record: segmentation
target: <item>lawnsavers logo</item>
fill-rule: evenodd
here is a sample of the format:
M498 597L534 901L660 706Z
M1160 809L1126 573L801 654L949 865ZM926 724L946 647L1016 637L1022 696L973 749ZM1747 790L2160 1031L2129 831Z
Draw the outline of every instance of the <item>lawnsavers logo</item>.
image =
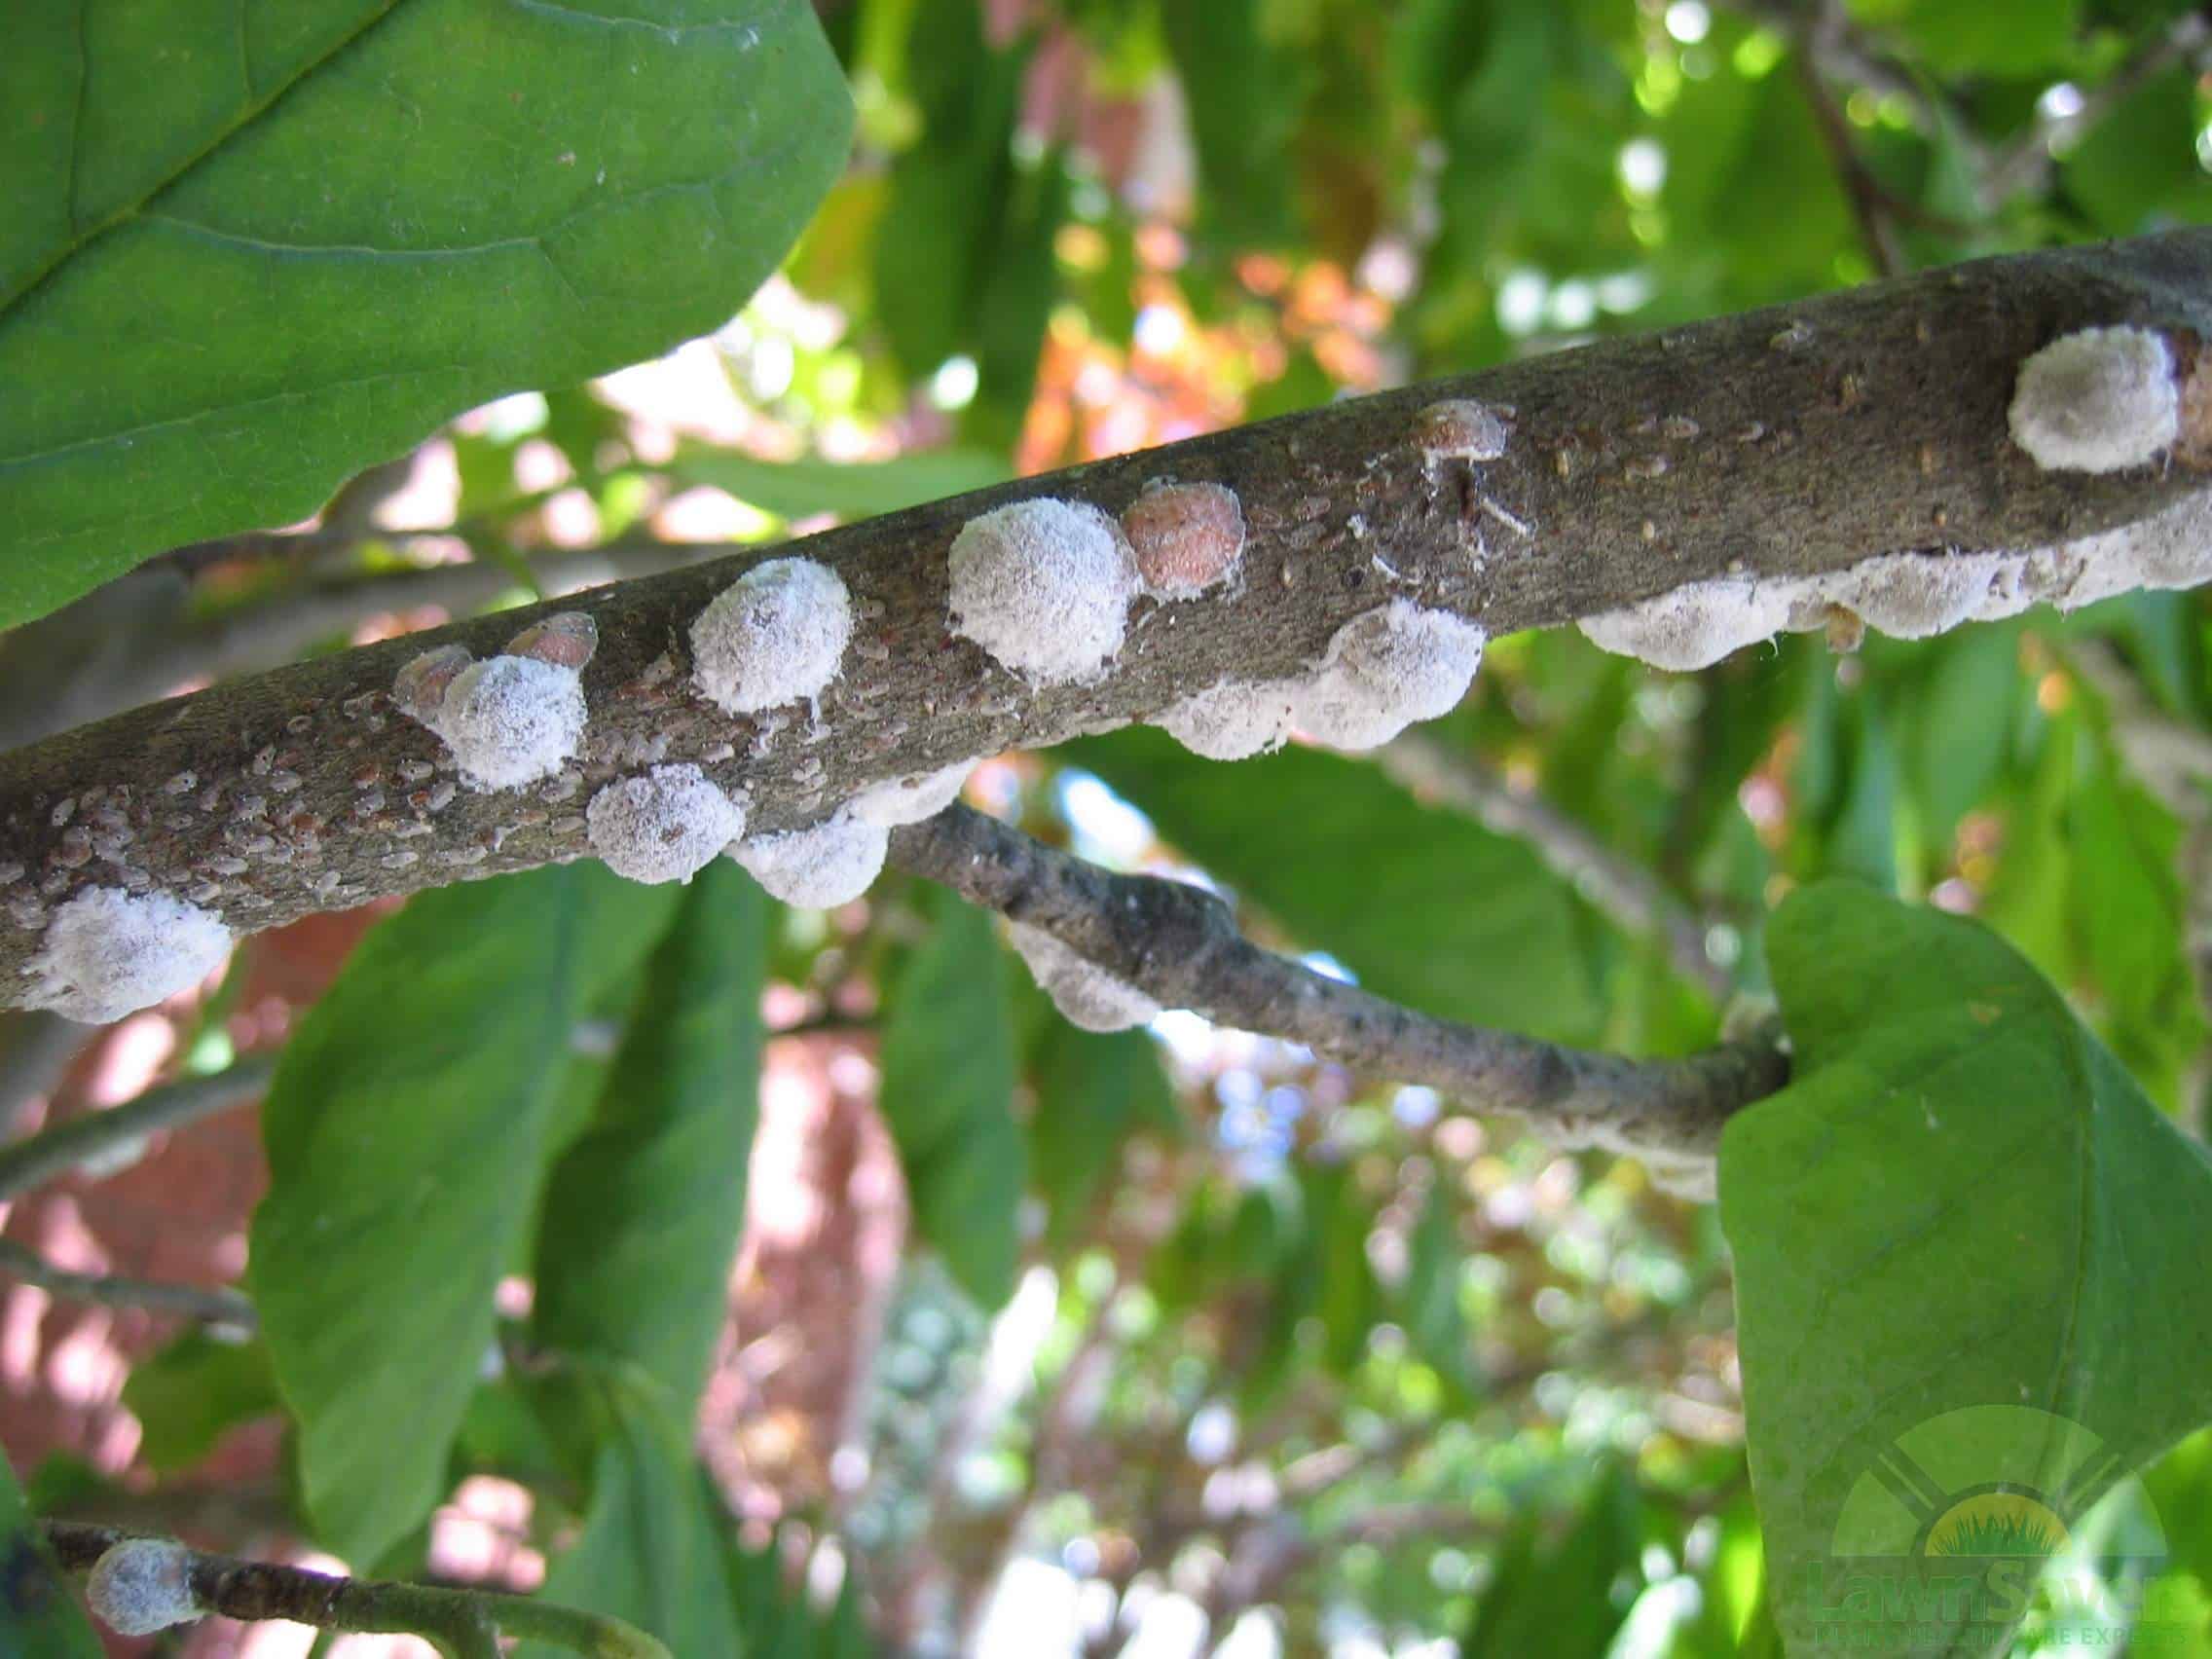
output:
M1826 1560L1813 1564L1813 1642L1821 1649L1898 1654L1981 1651L1999 1644L2033 1605L2041 1605L2080 1633L2080 1645L2151 1647L2159 1622L2155 1580L2166 1558L2165 1542L2146 1493L2096 1435L2066 1419L2020 1406L1967 1408L1924 1421L1874 1453L1847 1494ZM2085 1537L2083 1524L2091 1504L2119 1487L2123 1520Z

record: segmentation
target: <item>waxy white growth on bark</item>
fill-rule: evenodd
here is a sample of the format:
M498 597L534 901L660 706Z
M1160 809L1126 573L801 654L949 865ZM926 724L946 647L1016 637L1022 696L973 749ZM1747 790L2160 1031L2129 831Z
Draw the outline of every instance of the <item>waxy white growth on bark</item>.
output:
M1725 577L1694 582L1632 607L1581 619L1580 629L1600 646L1671 670L1701 669L1737 648L1784 630L1818 630L1832 610L1846 611L1884 633L1901 639L1927 639L1972 620L1996 620L2019 614L2043 601L2065 612L2133 589L2190 588L2212 580L2212 491L2199 491L2143 520L2053 547L2023 553L1886 554L1816 576L1780 578Z
M2108 472L2147 463L2179 436L2180 406L2172 350L2162 334L2137 327L2087 328L2059 338L2023 361L2009 411L2010 431L2018 444L2043 468Z
M880 873L888 851L888 831L881 826L863 822L843 810L823 823L801 830L753 837L728 849L730 855L771 895L792 906L829 909L862 897Z
M1317 740L1342 749L1367 749L1384 744L1410 724L1446 714L1463 697L1480 665L1488 635L1482 627L1448 611L1426 609L1402 597L1353 619L1335 634L1314 678L1297 693L1295 722Z
M980 645L1005 667L1043 684L1093 678L1124 643L1127 608L1139 589L1133 552L1113 520L1089 505L1042 498L1001 507L968 522L956 535L949 554L949 614L954 630Z
M2212 579L2212 490L2191 495L2150 517L2117 529L2072 541L2049 553L2031 556L2025 564L2027 584L2041 583L2036 596L2049 599L2060 610L2070 610L2136 588L2174 589L2194 587Z
M148 1636L202 1616L189 1585L190 1550L170 1539L138 1538L121 1541L102 1554L92 1568L87 1584L87 1600L94 1614L121 1636Z
M918 778L889 780L866 789L847 803L845 810L860 822L887 830L925 821L948 807L959 795L976 762L962 761Z
M836 571L811 559L792 557L770 560L753 568L717 597L691 627L695 678L703 693L726 714L747 715L818 696L835 679L852 634L853 618L849 593Z
M597 648L597 625L583 612L565 612L546 617L517 635L503 654L476 663L464 647L451 645L434 647L410 660L395 678L391 693L396 706L446 741L466 783L485 791L511 789L555 775L578 751L588 717L579 675Z
M647 774L613 781L594 794L586 812L588 840L594 852L617 874L642 883L685 882L744 833L744 809L693 764L654 766Z
M1185 697L1161 712L1154 722L1194 754L1216 760L1237 760L1279 748L1288 737L1305 682L1271 681L1249 683L1226 682Z
M481 790L512 789L558 774L579 750L588 716L578 674L574 670L526 657L499 655L466 667L453 680L431 727L449 744L465 782Z
M233 945L233 934L221 919L199 906L162 892L135 896L116 887L93 887L81 892L54 911L40 951L28 964L34 981L23 998L27 1006L48 1009L87 1024L109 1023L197 984L222 966Z
M1509 435L1501 416L1485 404L1471 399L1441 400L1422 409L1417 419L1417 442L1431 460L1461 460L1481 461L1500 459L1506 451Z
M1710 666L1744 645L1771 638L1790 623L1793 606L1803 591L1794 582L1727 576L1693 582L1629 607L1581 618L1577 625L1586 637L1605 650L1636 657L1655 667L1685 672Z
M1917 640L1943 633L1979 614L1990 602L1992 584L2007 571L2008 557L2001 554L1961 554L1939 555L1899 554L1876 556L1840 571L1811 579L1807 586L1821 601L1845 608L1884 634L1900 639Z
M1087 1031L1111 1032L1146 1024L1161 1012L1161 1006L1141 990L1088 961L1050 933L1019 923L1009 924L1010 940L1026 965L1036 982L1069 1022Z
M1190 599L1230 578L1236 568L1247 534L1235 493L1217 484L1155 483L1122 513L1120 523L1133 552L1140 578L1148 590L1169 599Z

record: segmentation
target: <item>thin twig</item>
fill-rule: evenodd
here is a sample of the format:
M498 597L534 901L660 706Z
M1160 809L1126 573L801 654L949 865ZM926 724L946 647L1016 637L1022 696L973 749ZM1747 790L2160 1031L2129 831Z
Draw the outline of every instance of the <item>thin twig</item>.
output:
M1872 176L1860 153L1849 121L1824 82L1820 63L1803 36L1791 57L1810 112L1841 183L1874 270L1883 278L1902 276L1908 265L1888 211L1887 193Z
M88 1027L50 1012L28 1011L0 1017L0 1129L5 1129L30 1100L50 1095L92 1034Z
M1562 1145L1604 1145L1666 1167L1712 1159L1724 1124L1737 1109L1783 1087L1788 1063L1771 1042L1730 1043L1684 1059L1641 1061L1586 1051L1423 1014L1322 975L1245 940L1223 900L1196 886L1155 877L1116 874L1055 850L973 809L956 805L932 820L895 832L892 852L903 868L952 888L970 901L1045 931L1167 1007L1190 1010L1217 1022L1295 1041L1368 1073L1434 1086L1482 1110L1517 1115Z
M182 1079L150 1089L123 1105L76 1117L0 1149L0 1203L116 1149L164 1129L180 1127L259 1097L265 1092L276 1065L273 1056L246 1056L219 1073Z
M0 1238L0 1273L72 1300L118 1308L136 1307L159 1312L175 1313L204 1324L226 1325L248 1331L256 1328L257 1315L250 1302L235 1291L76 1272L58 1267L17 1240Z
M455 1659L498 1659L499 1635L548 1641L594 1659L672 1659L662 1642L617 1619L498 1592L341 1577L293 1567L190 1552L186 1582L200 1609L242 1622L283 1620L328 1631L419 1636ZM64 1571L87 1574L105 1553L134 1535L108 1527L51 1520L41 1526Z
M1409 732L1376 753L1381 769L1409 791L1461 811L1496 833L1520 839L1595 906L1629 933L1658 936L1677 973L1704 986L1716 1001L1725 1001L1734 989L1732 977L1706 950L1708 924L1669 893L1655 875L1614 853L1590 830L1534 792L1519 790L1470 755L1449 748L1423 732Z

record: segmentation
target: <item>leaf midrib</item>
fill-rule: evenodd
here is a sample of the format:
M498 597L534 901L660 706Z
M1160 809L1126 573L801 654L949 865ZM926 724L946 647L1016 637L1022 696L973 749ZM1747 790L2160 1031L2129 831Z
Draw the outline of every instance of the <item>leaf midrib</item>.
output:
M77 175L82 134L82 117L92 70L90 55L83 48L83 4L79 5L80 77L72 125L66 206L70 237L12 291L0 297L0 322L35 294L56 271L104 235L137 216L222 148L233 136L258 119L301 84L351 49L368 32L398 9L404 0L380 0L378 8L322 55L302 63L293 74L257 100L250 97L230 123L212 134L207 143L133 200L127 201L90 228L79 227L76 209Z

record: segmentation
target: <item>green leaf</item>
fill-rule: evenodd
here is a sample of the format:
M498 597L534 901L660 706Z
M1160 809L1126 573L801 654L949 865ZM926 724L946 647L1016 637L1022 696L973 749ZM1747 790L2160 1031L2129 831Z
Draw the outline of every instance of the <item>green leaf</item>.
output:
M267 1349L259 1343L219 1342L194 1330L183 1335L133 1367L122 1392L123 1404L140 1420L141 1432L137 1459L158 1473L171 1473L201 1463L231 1428L282 1410Z
M44 612L172 543L305 517L348 475L399 453L446 417L504 391L575 384L715 327L735 311L789 245L846 158L851 101L806 0L642 0L605 15L566 0L263 0L157 16L37 6L12 28L0 90L0 192L11 203L0 259L0 512L12 543L0 578L0 626Z
M586 1526L574 1545L553 1563L539 1596L544 1602L620 1618L657 1638L682 1659L739 1659L744 1652L723 1561L720 1502L689 1450L687 1427L645 1390L617 1382L606 1389L610 1424L599 1452ZM548 1659L561 1649L527 1641L515 1649L515 1659Z
M1266 36L1267 0L1209 0L1203 5L1166 5L1161 14L1162 30L1188 103L1206 225L1230 247L1281 243L1293 228L1289 186L1294 173L1291 146L1309 79L1293 56Z
M987 915L943 893L927 895L933 931L901 969L887 995L882 1042L880 1106L902 1158L919 1237L940 1251L953 1278L985 1309L997 1309L1012 1291L1017 1253L1017 1212L1024 1179L1022 1136L1011 1111L1015 1069L1005 958Z
M253 1221L249 1279L280 1387L299 1427L300 1483L306 1509L321 1536L349 1560L374 1561L443 1495L447 1454L494 1331L493 1293L527 1234L545 1170L547 1125L565 1072L573 1026L602 991L630 975L668 921L676 890L636 886L588 862L422 894L370 934L287 1046L263 1111L272 1186Z
M2125 98L2068 155L2060 169L2064 192L2081 205L2100 232L2118 237L2149 232L2173 221L2212 221L2212 181L2199 163L2195 141L2198 127L2196 78L2186 63L2156 76Z
M1782 1629L1794 1646L1850 1645L1894 1635L1880 1599L1849 1604L1850 1585L1919 1570L1936 1525L1962 1494L1999 1482L2038 1497L2067 1526L2119 1478L2212 1414L2212 1383L2201 1364L2212 1321L2200 1256L2212 1219L2212 1170L2201 1149L2179 1134L2028 964L1979 923L1903 905L1852 883L1825 883L1794 894L1769 927L1769 953L1797 1068L1790 1088L1732 1122L1721 1150L1722 1223L1737 1261L1739 1327L1751 1460ZM1974 1597L1907 1606L1931 1652L1983 1652L1991 1630L1971 1634Z
M0 1455L0 1559L6 1566L0 1573L0 1649L15 1659L99 1659L103 1646L55 1562L26 1506L7 1458Z
M1135 729L1067 745L1058 753L1101 777L1154 819L1164 837L1292 929L1302 943L1333 954L1376 993L1449 1016L1564 1041L1591 1040L1601 1016L1592 972L1576 947L1577 910L1567 892L1524 844L1495 835L1462 817L1415 801L1368 763L1302 748L1227 765L1194 756L1160 731Z
M1408 1267L1403 1284L1397 1290L1400 1317L1415 1351L1439 1374L1457 1405L1471 1401L1480 1391L1470 1332L1459 1291L1467 1249L1458 1235L1449 1180L1432 1182L1419 1218L1410 1235Z
M1605 1654L1627 1612L1629 1601L1618 1588L1638 1573L1637 1493L1632 1476L1621 1464L1608 1460L1600 1470L1570 1529L1554 1543L1543 1544L1532 1525L1518 1530L1508 1540L1475 1618L1458 1650L1467 1659L1515 1659L1524 1654Z
M693 879L672 931L647 964L645 985L593 1123L554 1165L539 1225L534 1324L538 1342L554 1349L629 1360L662 1385L686 1419L705 1377L725 1313L729 1270L744 1216L747 1164L756 1119L768 901L756 884L726 861L718 861Z
M2018 669L2018 630L2012 626L1993 625L1965 629L1915 648L1921 675L1914 676L1910 691L1895 707L1903 723L1907 773L1930 851L1939 858L1947 853L1960 820L1980 801L2003 770L2029 684Z
M879 462L840 463L815 459L779 462L697 444L684 444L666 470L682 482L717 487L762 510L790 520L831 511L850 522L979 490L1005 481L1010 475L1006 463L996 456L970 449L921 450Z
M909 376L927 375L951 354L970 348L989 251L997 245L1014 173L1013 143L1028 49L994 52L983 37L981 13L970 0L914 0L905 64L911 94L924 122L921 137L891 167L890 192L874 240L876 308L897 355Z
M1981 0L1849 0L1849 11L1870 23L1894 25L1909 45L1939 72L1971 76L2007 76L2030 74L2064 57L2079 22L2079 0L2009 0L1998 7Z
M1126 1140L1143 1130L1174 1134L1182 1127L1155 1042L1142 1030L1101 1034L1081 1030L1059 1017L1043 1019L1030 1064L1038 1107L1028 1134L1030 1160L1051 1217L1047 1234L1055 1248L1066 1248L1088 1235L1091 1207L1102 1190L1111 1191Z

